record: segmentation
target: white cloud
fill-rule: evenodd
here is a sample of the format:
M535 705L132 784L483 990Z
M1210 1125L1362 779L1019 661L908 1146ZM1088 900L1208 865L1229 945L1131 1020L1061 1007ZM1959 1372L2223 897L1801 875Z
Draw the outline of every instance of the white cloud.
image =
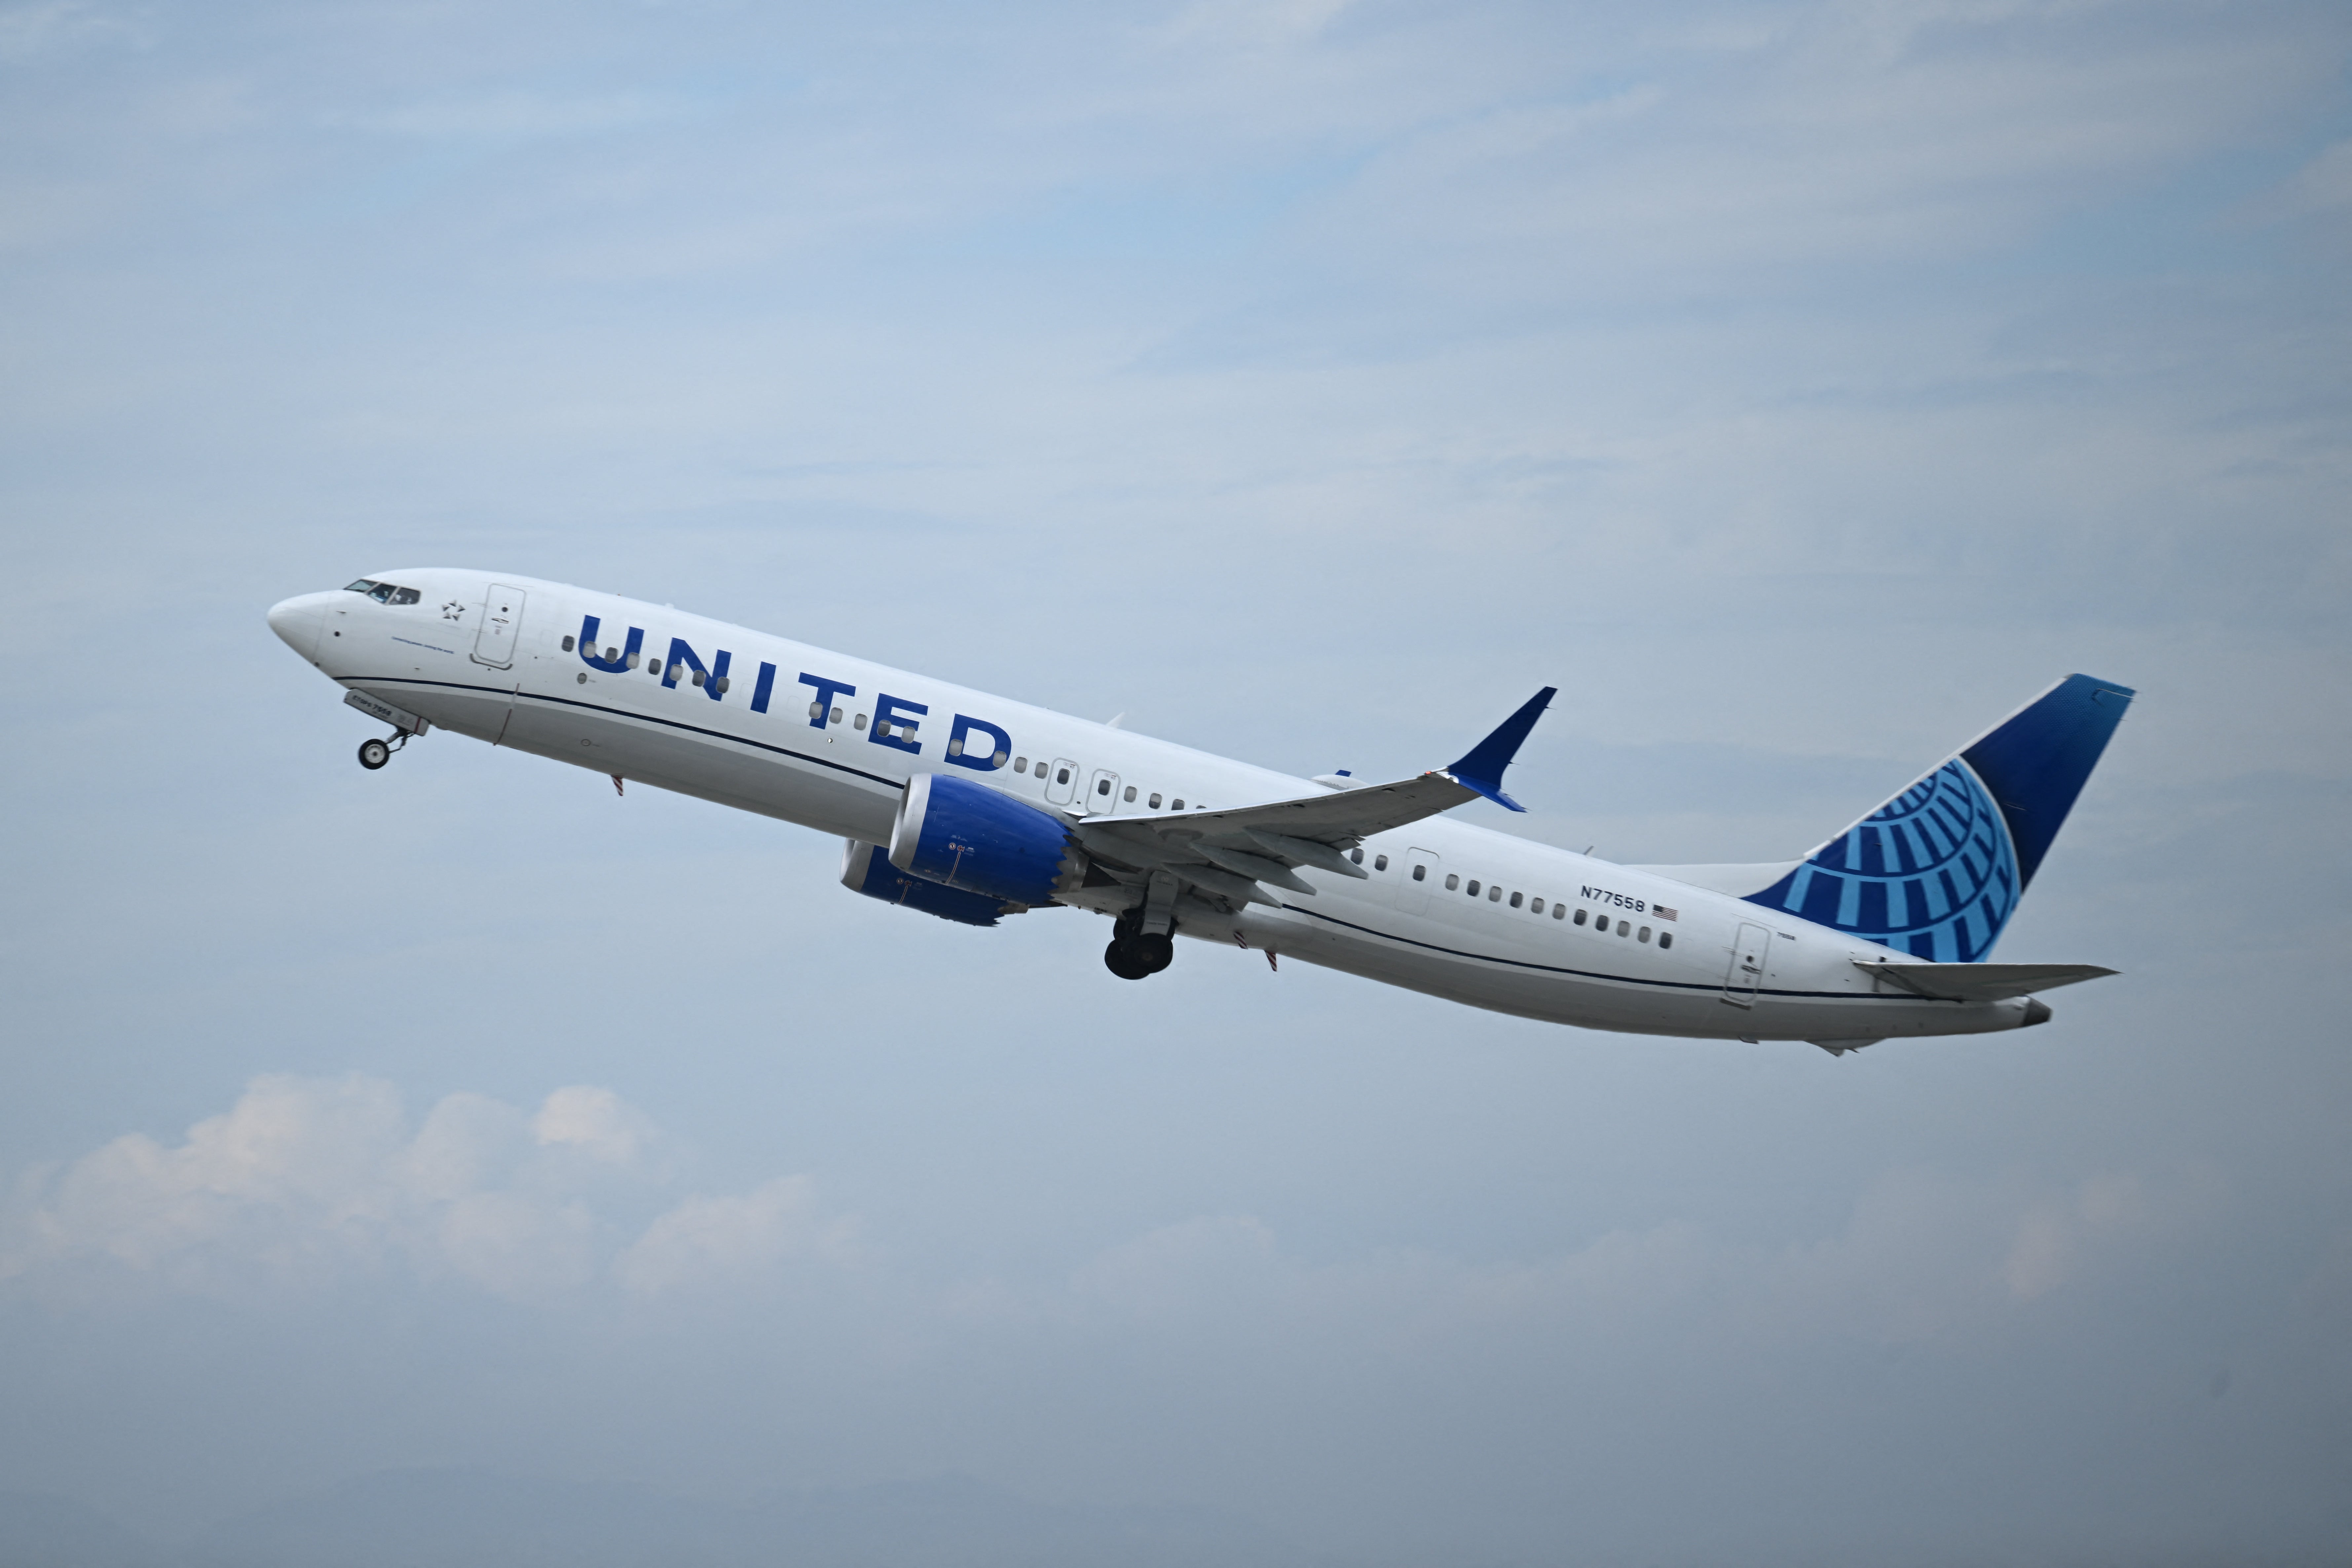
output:
M2195 1179L2169 1184L2164 1205L2153 1202L2144 1177L2108 1173L2071 1185L2035 1188L1894 1173L1864 1190L1837 1233L1774 1248L1737 1242L1681 1222L1602 1235L1578 1250L1549 1258L1480 1263L1408 1250L1318 1264L1285 1252L1272 1228L1254 1215L1201 1216L1153 1230L1099 1253L1055 1289L1025 1294L999 1281L960 1289L951 1307L970 1318L1088 1324L1099 1330L1193 1335L1246 1331L1399 1343L1459 1339L1467 1324L1475 1332L1570 1332L1620 1342L1704 1319L1709 1340L1782 1343L1826 1337L1883 1345L1949 1343L1998 1330L2067 1287L2088 1287L2164 1230L2163 1215L2191 1226L2211 1212L2211 1194Z
M658 1178L643 1168L650 1123L609 1089L578 1085L555 1089L534 1114L478 1093L444 1097L412 1131L395 1088L379 1079L257 1078L228 1112L196 1122L176 1146L127 1134L60 1168L26 1172L0 1231L0 1280L88 1289L129 1278L216 1295L245 1296L268 1288L327 1286L341 1274L404 1268L422 1280L456 1280L510 1300L551 1300L604 1280L617 1253L627 1289L653 1294L689 1282L725 1285L798 1259L836 1259L847 1241L847 1222L822 1213L806 1177L780 1178L739 1196L690 1196L630 1242L630 1217L658 1200Z
M646 1122L609 1089L575 1085L552 1091L530 1125L534 1136L541 1145L572 1147L605 1163L626 1165L636 1161L646 1130Z
M2084 1267L2091 1248L2116 1234L2148 1223L2150 1216L2140 1182L2131 1176L2110 1174L2090 1179L2073 1192L2051 1195L2034 1203L2020 1219L2015 1241L2002 1265L2001 1276L2013 1298L2028 1302L2058 1288Z
M799 1260L847 1261L856 1228L850 1219L823 1214L810 1177L777 1177L743 1194L691 1196L655 1220L616 1261L614 1272L624 1288L644 1296L773 1279L783 1264Z

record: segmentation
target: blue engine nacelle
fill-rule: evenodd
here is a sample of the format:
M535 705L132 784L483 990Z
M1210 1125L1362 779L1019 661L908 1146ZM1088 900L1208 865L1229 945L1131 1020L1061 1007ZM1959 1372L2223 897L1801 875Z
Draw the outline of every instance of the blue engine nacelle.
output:
M948 887L905 875L890 864L882 847L853 839L846 840L842 883L856 892L961 922L982 926L995 926L1001 914L1015 910L1003 900Z
M897 869L929 882L1026 907L1044 906L1084 882L1088 863L1063 818L988 786L943 774L918 773L908 782L893 830L887 860Z

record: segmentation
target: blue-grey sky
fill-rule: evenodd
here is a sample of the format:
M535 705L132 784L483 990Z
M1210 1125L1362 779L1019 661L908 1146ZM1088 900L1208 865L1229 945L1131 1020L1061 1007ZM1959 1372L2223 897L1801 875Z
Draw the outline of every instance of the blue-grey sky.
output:
M20 647L1 690L7 1019L0 1079L0 1488L178 1544L417 1468L715 1510L953 1476L1064 1518L1219 1521L1279 1560L1341 1563L2333 1562L2352 1552L2352 1068L2338 977L2351 930L2352 16L2339 5L1990 0L1580 6L1301 0L1120 5L152 5L37 0L0 6L0 595ZM2115 966L2031 1034L1822 1052L1611 1037L1525 1023L1202 946L1141 986L1103 973L1100 921L1058 910L974 932L856 899L819 836L435 734L373 775L351 760L368 726L263 626L275 599L411 564L478 564L635 594L1297 772L1405 773L1446 759L1541 684L1562 689L1514 774L1515 830L1626 861L1759 859L1806 848L2060 674L2081 669L2142 691L2000 954Z

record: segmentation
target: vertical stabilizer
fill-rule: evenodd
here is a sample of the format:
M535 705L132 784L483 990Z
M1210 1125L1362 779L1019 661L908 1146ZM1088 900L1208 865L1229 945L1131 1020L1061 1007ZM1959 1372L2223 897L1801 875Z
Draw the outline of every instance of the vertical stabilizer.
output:
M1820 847L1794 868L1747 900L1937 963L1976 963L1987 957L2132 700L2133 690L2080 674L2066 678L1879 808Z

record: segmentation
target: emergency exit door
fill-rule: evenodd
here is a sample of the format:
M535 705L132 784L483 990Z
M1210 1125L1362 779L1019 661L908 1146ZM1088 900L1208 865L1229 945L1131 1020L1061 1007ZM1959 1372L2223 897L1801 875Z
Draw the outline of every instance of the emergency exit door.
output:
M1108 815L1115 812L1120 801L1120 775L1107 769L1097 769L1089 783L1087 794L1082 803L1085 810L1091 815Z

